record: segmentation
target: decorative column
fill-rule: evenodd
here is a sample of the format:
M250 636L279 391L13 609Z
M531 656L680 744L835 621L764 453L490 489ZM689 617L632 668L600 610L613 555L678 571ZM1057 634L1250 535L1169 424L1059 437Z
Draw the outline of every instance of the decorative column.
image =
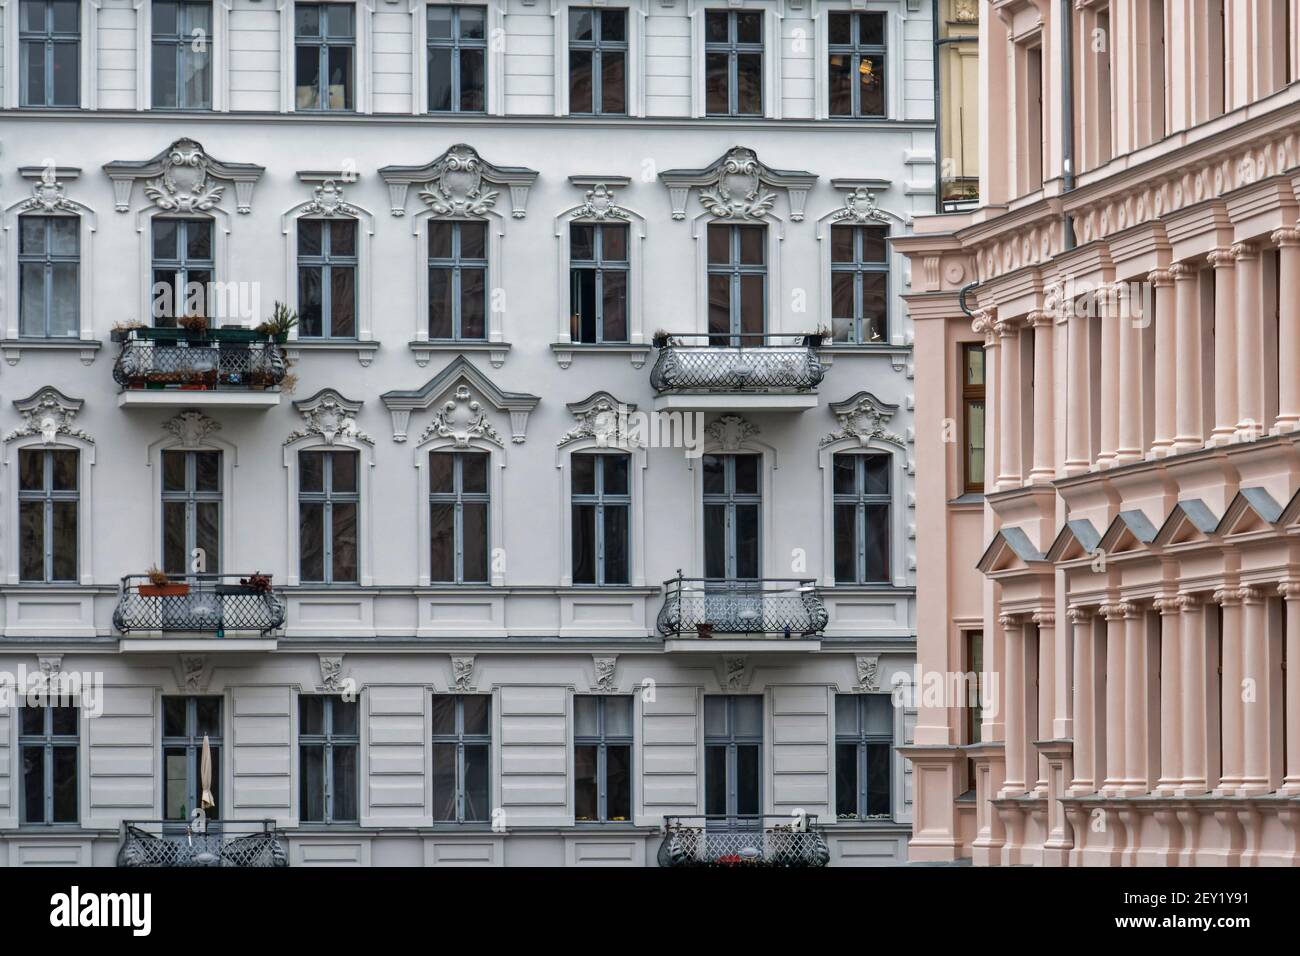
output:
M1055 642L1055 616L1052 611L1043 610L1033 613L1032 620L1037 628L1037 713L1033 740L1053 740L1053 716L1055 709L1055 665L1057 649ZM1030 761L1031 766L1037 766L1037 779L1033 788L1037 794L1046 796L1048 788L1048 763L1046 757L1040 755Z
M1149 665L1147 649L1146 616L1142 607L1134 602L1125 601L1124 606L1125 655L1124 682L1125 790L1136 793L1147 793L1151 788L1149 765Z
M1273 706L1268 670L1268 631L1267 608L1262 591L1258 587L1244 586L1237 591L1243 607L1241 644L1242 652L1241 692L1242 730L1242 781L1238 793L1264 793L1270 790L1269 779L1270 719Z
M1209 665L1217 666L1217 661L1210 662L1210 649L1207 641L1205 609L1198 594L1183 592L1177 596L1181 648L1180 659L1182 679L1181 719L1182 747L1182 777L1178 792L1179 796L1199 794L1207 790L1208 743L1207 728L1218 725L1218 715L1206 712L1210 704Z
M1280 358L1279 377L1279 412L1274 427L1276 432L1288 432L1300 428L1300 336L1300 222L1297 227L1277 230L1271 236L1273 243L1279 246L1279 307L1278 354Z
M1155 301L1155 347L1156 357L1154 373L1154 436L1147 457L1160 458L1171 453L1176 426L1176 365L1171 359L1176 350L1176 310L1173 272L1158 268L1148 273L1148 281L1153 285Z
M1068 309L1067 327L1067 362L1066 456L1063 471L1068 476L1086 473L1091 466L1091 410L1090 393L1094 385L1091 380L1088 319L1073 308L1071 302L1063 302L1062 307Z
M1216 789L1228 794L1234 793L1242 786L1244 773L1243 749L1242 650L1242 606L1238 588L1225 588L1214 591L1214 599L1222 608L1221 655L1222 662L1220 692L1222 717L1220 751L1223 756L1219 784Z
M1125 601L1103 605L1101 611L1106 623L1106 674L1105 707L1106 732L1105 775L1101 785L1104 791L1113 794L1124 790L1126 768L1125 743L1125 697L1127 682L1125 674L1126 654L1126 618L1130 607Z
M1036 483L1049 483L1056 477L1054 463L1055 450L1054 431L1054 337L1055 313L1048 311L1036 311L1029 314L1029 324L1034 330L1034 377L1033 400L1034 413L1033 460L1029 480Z
M1025 745L1026 733L1024 647L1024 627L1018 614L1003 614L998 618L1004 632L1005 652L1005 777L1000 796L1013 796L1025 793Z
M1154 606L1160 615L1160 775L1155 789L1162 794L1171 796L1182 782L1182 733L1183 675L1181 657L1183 642L1180 638L1180 601L1175 596L1161 596L1154 601Z
M1203 446L1202 341L1198 273L1194 267L1186 263L1176 263L1169 269L1175 280L1176 316L1175 351L1176 373L1176 393L1174 454L1198 449ZM1162 360L1158 354L1157 365Z
M1285 711L1292 721L1295 715L1300 713L1300 581L1284 581L1278 585L1279 592L1284 599L1286 655L1288 665L1285 675ZM1286 748L1285 761L1286 773L1281 790L1290 795L1300 795L1300 733L1287 733L1286 738Z
M1236 302L1235 276L1236 254L1232 249L1214 249L1206 258L1214 270L1215 286L1214 342L1215 424L1208 441L1209 445L1225 445L1233 441L1237 430L1237 402L1238 398L1235 315L1237 307Z
M1261 261L1254 243L1234 243L1232 250L1236 258L1238 394L1238 409L1237 440L1253 440L1264 435L1265 384L1267 380L1263 372L1263 283Z
M1020 379L1020 319L1009 318L996 320L995 328L999 337L1000 373L999 403L1001 408L999 444L1000 462L998 489L1017 488L1021 483L1021 405L1022 399Z
M1099 377L1100 381L1100 447L1096 462L1097 469L1108 469L1116 464L1121 412L1119 393L1121 350L1120 346L1122 317L1118 314L1119 310L1111 310L1108 296L1099 294L1097 298L1100 304L1101 348Z
M1073 685L1072 689L1073 707L1074 773L1070 788L1074 795L1095 792L1100 784L1095 778L1096 756L1094 703L1096 686L1094 629L1091 609L1072 605L1067 612L1073 633Z
M1117 283L1111 301L1116 303L1116 319L1119 343L1118 434L1115 463L1120 465L1141 461L1145 450L1142 445L1143 408L1142 393L1144 381L1142 345L1142 329L1132 312L1127 283Z

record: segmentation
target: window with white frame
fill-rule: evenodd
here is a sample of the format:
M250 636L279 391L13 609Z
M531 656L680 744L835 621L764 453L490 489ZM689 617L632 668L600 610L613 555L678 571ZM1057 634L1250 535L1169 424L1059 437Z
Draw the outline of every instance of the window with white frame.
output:
M490 818L490 793L489 776L491 741L491 699L489 695L434 694L432 699L433 819L435 823L487 823Z
M430 219L428 226L428 263L429 339L436 341L484 341L487 337L488 286L488 223L481 221L455 221Z
M759 225L742 225L723 223L710 223L707 228L707 292L709 344L715 346L762 346L766 325L768 271L766 248L767 242L766 227Z
M303 583L336 584L357 582L359 573L358 554L360 497L358 481L359 454L351 450L302 450L298 457L299 500L299 578Z
M836 814L840 821L858 821L872 819L890 819L892 812L892 778L893 702L888 694L836 694L835 744Z
M429 5L426 14L427 103L429 112L450 112L483 113L487 108L487 6L474 6Z
M221 816L221 795L223 739L222 698L214 696L164 696L162 700L163 814L166 821L187 821L195 810L202 808L208 821L220 820ZM204 790L201 763L205 748L210 755L212 770L208 790Z
M627 115L628 23L627 11L622 9L571 7L568 12L569 32L569 111L574 114L605 115Z
M295 79L295 110L300 111L349 111L354 110L356 49L355 9L353 3L295 3L294 9Z
M47 583L76 581L78 577L80 486L80 451L73 449L24 448L19 450L18 519L19 541L19 576L21 581Z
M704 26L705 62L705 113L712 116L758 116L763 114L763 99L764 15L762 11L726 10L706 10Z
M763 740L763 698L759 695L704 695L705 809L708 815L733 819L737 817L753 817L761 813L761 775Z
M629 822L632 818L632 791L633 701L632 696L574 695L574 799L575 820L580 823L608 823Z
M19 271L19 335L26 338L48 338L77 337L80 333L80 218L73 216L52 216L24 215L19 217L18 267Z
M888 342L887 314L889 269L887 243L888 229L882 226L848 225L834 225L831 229L831 281L832 337L834 342L850 344L875 344Z
M22 802L21 821L23 825L76 824L79 819L79 709L75 706L34 706L27 704L19 708L19 734L18 741L22 771Z
M828 79L829 83L829 114L833 117L884 117L887 113L886 86L886 17L885 13L830 12L827 24L829 47Z
M757 454L704 454L702 458L703 519L704 527L704 574L707 579L758 579L761 566L761 476L762 456Z
M836 584L887 583L890 579L890 515L891 503L890 476L892 457L886 454L840 453L833 457L834 568Z
M299 820L305 823L355 823L358 819L360 729L359 724L359 702L328 695L301 695L299 699Z
M19 7L20 93L19 105L25 107L78 107L80 99L80 3L76 0L21 0Z
M189 572L192 557L196 551L202 552L202 566L206 573L219 573L222 565L221 540L222 516L222 452L213 450L164 450L161 455L162 545L163 570L169 574L183 575Z
M156 109L203 110L213 108L213 7L211 3L192 0L167 0L167 2L152 2L150 11L151 36L151 80L152 106Z
M629 260L629 226L621 223L587 223L575 222L570 224L571 342L588 344L623 343L628 342Z
M490 493L489 488L490 455L485 453L433 451L429 454L429 495L431 546L430 579L432 583L485 584L489 582L489 556L491 550L489 528Z
M350 219L298 219L297 224L299 338L357 338L357 272L358 268L357 221Z
M180 219L153 217L152 222L152 301L151 308L155 327L176 327L178 318L197 313L207 315L208 292L215 277L214 224L212 219Z
M599 585L628 585L630 578L629 546L631 501L630 485L631 457L622 453L575 453L571 458L572 579L574 584Z

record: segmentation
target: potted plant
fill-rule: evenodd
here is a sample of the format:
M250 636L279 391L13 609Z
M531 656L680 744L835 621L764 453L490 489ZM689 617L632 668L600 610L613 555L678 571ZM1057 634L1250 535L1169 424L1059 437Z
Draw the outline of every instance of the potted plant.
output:
M658 349L663 349L669 346L670 340L669 334L664 329L658 329L653 333L652 340L652 346Z
M696 627L698 637L702 639L708 639L712 638L714 629L712 623L704 622L700 622Z
M826 340L830 338L830 330L823 325L818 327L815 331L805 334L804 338L806 346L812 348L821 348Z
M208 318L203 314L195 312L186 314L177 320L179 326L185 330L187 338L201 340L207 338L209 327Z
M269 335L279 344L283 344L287 341L289 333L299 322L298 314L282 302L278 301L274 303L271 317L265 320L257 327L256 331Z
M270 575L264 575L259 572L255 572L247 578L240 579L240 586L244 588L249 593L261 595L266 595L272 593L272 580Z
M137 320L128 320L115 323L112 327L110 333L111 340L118 343L124 342L132 338L134 331L143 328L143 324Z
M147 573L149 584L142 583L138 587L138 592L141 596L156 597L171 597L184 596L189 594L190 587L188 583L180 582L171 582L167 574L156 566L152 566Z

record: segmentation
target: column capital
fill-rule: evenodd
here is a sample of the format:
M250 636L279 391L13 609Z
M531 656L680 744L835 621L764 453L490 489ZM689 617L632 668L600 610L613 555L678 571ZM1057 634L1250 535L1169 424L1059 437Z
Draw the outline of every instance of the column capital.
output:
M1147 281L1157 287L1168 287L1173 284L1174 278L1170 268L1158 268L1150 271L1147 275Z
M1004 613L999 615L998 620L1001 627L1006 630L1012 630L1020 626L1022 622L1021 615L1013 613Z
M1042 327L1051 327L1055 324L1056 314L1054 311L1046 310L1036 310L1028 313L1027 320L1027 324L1036 329Z
M1153 608L1163 616L1171 616L1181 612L1181 601L1180 596L1171 594L1158 596L1153 599Z
M982 335L989 336L993 334L994 327L996 320L996 310L991 308L989 309L978 309L973 312L972 331L977 334Z
M1282 581L1277 584L1277 590L1279 595L1287 601L1300 601L1300 581Z
M1009 317L995 320L994 327L996 334L1003 338L1009 338L1015 335L1019 331L1023 321L1021 317Z
M1195 280L1198 270L1193 265L1187 262L1176 262L1169 266L1168 271L1175 282Z
M1050 628L1055 626L1055 615L1054 611L1048 610L1040 610L1032 613L1031 618L1032 623L1042 628Z
M1237 589L1237 597L1242 603L1249 604L1253 604L1260 603L1263 599L1264 595L1262 589L1258 587L1249 585L1244 585Z
M1084 624L1092 618L1096 612L1096 608L1087 606L1071 605L1067 610L1067 616L1071 624L1076 625Z
M1235 587L1226 587L1217 589L1213 593L1212 598L1213 602L1223 607L1236 606L1241 603L1240 590Z
M1222 247L1214 249L1207 254L1206 260L1210 265L1216 269L1234 268L1238 257L1236 250L1236 245L1232 247Z
M1229 248L1236 260L1251 259L1256 257L1258 253L1257 245L1253 242L1236 242Z
M1270 238L1273 244L1279 246L1300 246L1300 222L1295 225L1297 226L1281 228L1272 232Z
M1107 603L1100 606L1100 612L1107 621L1114 621L1136 616L1138 609L1136 604L1129 601L1122 600L1117 602Z
M1179 592L1176 596L1175 600L1181 613L1194 613L1201 610L1203 601L1200 594L1191 592Z

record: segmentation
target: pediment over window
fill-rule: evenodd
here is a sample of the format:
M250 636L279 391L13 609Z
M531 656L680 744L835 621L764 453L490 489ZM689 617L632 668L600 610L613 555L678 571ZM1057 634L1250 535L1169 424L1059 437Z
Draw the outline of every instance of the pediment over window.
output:
M718 218L763 221L771 211L777 198L776 189L787 192L791 221L803 221L807 194L818 178L816 174L805 171L774 169L762 163L752 148L736 146L704 169L675 169L662 172L659 178L669 188L673 220L684 220L691 190L698 189L699 200L705 211Z
M862 447L873 439L888 442L902 447L907 443L905 438L891 431L886 427L898 410L898 405L883 402L868 391L861 391L845 400L828 404L829 410L840 425L822 438L820 444L824 446L845 439L855 439Z
M607 391L597 391L582 401L566 404L567 408L577 421L557 442L557 446L561 447L583 439L592 439L601 447L625 447L629 442L629 418L636 410L636 405L622 402Z
M1089 557L1094 553L1100 542L1101 536L1088 519L1071 519L1061 528L1046 554L1046 559L1051 563L1067 562Z
M436 434L452 438L460 445L475 436L501 445L500 437L483 412L482 402L510 415L511 439L515 444L525 442L528 416L540 401L540 397L526 393L504 391L463 356L458 356L420 389L388 391L380 398L392 417L394 442L405 442L411 413L441 405L433 423L426 429L421 441Z
M1283 509L1263 487L1246 487L1240 489L1228 506L1217 530L1222 535L1238 535L1271 529L1282 516Z
M997 531L976 567L983 573L992 575L1009 571L1051 571L1045 563L1046 556L1036 548L1024 530L1018 527L1006 527Z
M237 211L242 214L250 213L254 185L265 171L264 167L253 164L224 162L209 155L198 141L181 137L152 159L141 161L113 161L102 166L114 184L115 207L118 212L127 212L130 208L133 186L137 180L145 180L144 192L150 202L163 211L188 213L209 211L218 205L228 185L234 185Z
M890 187L890 181L881 179L856 179L839 178L830 180L832 187L842 192L843 205L829 215L832 222L853 225L879 224L888 226L891 222L908 223L911 219L880 207L877 203L877 194Z
M525 218L529 190L539 175L537 171L524 167L497 166L482 158L472 146L456 144L430 163L420 166L385 166L378 171L389 187L392 216L405 216L408 189L412 184L420 187L419 198L435 217L481 217L494 209L501 193L493 186L509 189L512 216L517 219Z
M23 425L4 436L6 442L25 437L39 435L45 444L51 444L61 435L93 443L93 438L86 432L76 427L74 420L84 405L84 400L68 397L52 386L46 386L27 398L15 400L13 404L23 419Z
M1215 532L1219 524L1219 519L1201 499L1186 499L1176 503L1159 530L1153 542L1157 546L1175 545L1188 543L1198 540L1208 540L1209 536Z
M1120 554L1143 550L1155 539L1158 530L1141 510L1134 509L1119 512L1101 537L1098 547L1108 554Z
M319 391L310 398L293 402L294 408L303 416L304 424L288 436L283 444L289 444L300 439L313 437L331 445L340 439L373 444L373 439L357 427L356 417L363 406L363 402L349 399L332 389L327 388Z

